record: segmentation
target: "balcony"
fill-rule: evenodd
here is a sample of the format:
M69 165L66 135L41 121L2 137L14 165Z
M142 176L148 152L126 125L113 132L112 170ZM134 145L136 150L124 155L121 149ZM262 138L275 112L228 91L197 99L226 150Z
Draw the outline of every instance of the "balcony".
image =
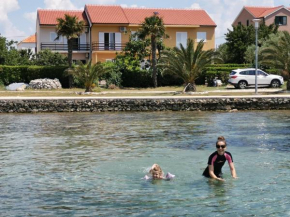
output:
M41 43L41 50L47 49L55 51L68 51L68 46L67 44L51 43ZM74 44L73 47L73 51L90 51L90 44L88 43L84 44Z
M92 42L92 50L95 51L122 51L124 47L125 49L126 43L106 43Z

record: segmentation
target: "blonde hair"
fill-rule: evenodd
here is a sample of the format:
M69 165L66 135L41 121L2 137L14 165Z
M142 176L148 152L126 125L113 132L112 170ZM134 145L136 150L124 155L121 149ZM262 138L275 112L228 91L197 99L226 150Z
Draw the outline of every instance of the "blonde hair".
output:
M154 180L154 178L159 178L159 179L163 178L163 172L161 168L158 164L153 164L149 172L152 176Z

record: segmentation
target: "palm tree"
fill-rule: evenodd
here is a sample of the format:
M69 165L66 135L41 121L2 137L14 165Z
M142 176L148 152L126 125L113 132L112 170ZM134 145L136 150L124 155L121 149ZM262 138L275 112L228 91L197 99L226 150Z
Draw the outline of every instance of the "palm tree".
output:
M153 84L156 89L157 85L157 66L156 68L157 62L156 54L157 46L157 40L161 38L165 35L165 29L163 19L156 14L154 12L154 16L146 17L144 21L141 25L138 36L140 39L144 39L148 36L150 36L151 42L152 63L152 70L153 70L152 74L153 80Z
M194 43L192 39L188 39L186 49L181 43L179 48L175 47L170 51L164 51L162 57L160 66L163 68L163 73L170 73L176 75L182 79L183 79L186 85L183 91L184 92L192 91L196 91L195 81L198 77L204 68L210 64L215 56L215 52L212 50L202 51L204 44L203 39L197 45L196 50L194 47Z
M277 41L268 41L268 47L267 47L261 51L262 58L261 62L263 64L272 66L278 69L281 69L284 73L288 75L289 78L290 74L290 35L287 31L283 31L282 34L281 38ZM287 84L287 90L290 90L290 79L288 79Z
M95 84L94 82L101 76L105 73L105 68L104 68L102 63L100 62L95 63L97 64L92 65L90 60L88 64L83 64L82 62L78 62L78 64L74 69L69 71L69 72L77 78L80 82L84 83L85 87L85 92L92 92L92 90L95 86Z
M54 40L58 40L60 36L62 36L67 38L68 50L68 58L69 68L73 67L72 66L72 56L74 39L79 37L79 36L83 31L85 22L82 20L79 21L77 17L75 16L71 16L67 14L63 15L65 16L63 20L63 18L57 18L57 23L56 28L57 38Z

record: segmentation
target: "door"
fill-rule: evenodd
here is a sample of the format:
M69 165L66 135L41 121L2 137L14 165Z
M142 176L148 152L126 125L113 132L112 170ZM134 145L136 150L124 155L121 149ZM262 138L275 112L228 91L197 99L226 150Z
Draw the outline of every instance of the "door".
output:
M258 70L258 75L257 80L258 78L258 84L261 85L269 85L271 81L269 81L269 79L266 73L260 70Z

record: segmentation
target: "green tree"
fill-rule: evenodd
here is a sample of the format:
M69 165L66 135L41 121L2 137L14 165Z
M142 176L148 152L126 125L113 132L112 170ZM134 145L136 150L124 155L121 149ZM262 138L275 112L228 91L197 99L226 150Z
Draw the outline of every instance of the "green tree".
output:
M255 29L252 25L248 26L240 25L236 25L238 26L233 26L233 30L228 29L228 33L225 34L226 38L226 43L228 47L227 51L229 52L230 62L240 64L245 63L245 54L249 46L255 44ZM264 24L261 24L258 30L259 44L260 47L264 41L269 38L270 34L274 33L275 35L278 31L278 27L273 24L272 24L268 26Z
M56 66L67 65L68 59L67 61L67 57L64 56L57 52L52 52L51 50L47 49L43 50L42 50L36 54L35 53L35 57L32 61L34 65L39 65L46 66L44 65L51 66Z
M164 51L162 56L160 65L163 69L163 73L167 73L174 74L178 76L183 79L186 85L183 92L193 91L197 91L196 90L195 80L199 77L200 73L204 70L206 66L210 65L214 58L215 54L214 50L210 50L204 51L203 49L204 43L202 39L197 45L194 49L194 43L192 39L188 39L186 48L180 43L180 48L175 47L173 50Z
M222 61L224 63L230 63L230 56L231 54L228 49L228 45L226 43L222 43L224 44L219 45L217 49L217 57L219 57Z
M290 35L287 31L283 31L282 34L281 38L279 38L277 42L277 40L270 40L267 42L268 46L261 50L262 61L261 62L266 65L272 66L278 69L281 69L284 73L288 75L287 90L290 90L290 82L289 78L290 72Z
M152 59L151 63L152 67L152 72L153 84L156 89L157 85L157 60L156 55L157 45L157 41L161 39L161 38L165 36L165 29L163 19L156 14L152 15L154 16L146 17L145 19L141 26L140 30L138 32L138 36L140 39L144 39L149 36L151 40L151 45Z
M260 40L260 47L258 47L258 65L260 65L261 61L261 50L265 49L265 48L269 47L269 43L278 43L278 42L282 36L282 32L280 31L276 33L271 33L267 38L263 39ZM245 53L245 61L246 63L255 64L255 54L256 48L255 44L251 44L253 45L249 45Z
M69 68L73 67L72 66L72 56L74 39L79 37L79 35L83 32L84 26L84 21L79 21L77 17L75 16L71 16L67 14L63 15L65 16L63 20L63 18L57 18L57 23L56 30L57 36L56 40L59 39L60 36L66 37L67 38L68 50L68 60Z
M83 63L79 61L75 68L72 70L67 71L77 78L80 82L84 84L85 88L85 92L92 92L92 90L95 86L96 85L95 82L106 72L104 67L102 63L100 62L95 63L93 66L91 63L92 61L90 60L88 64L83 64Z
M139 40L139 39L135 37L138 37L138 35L136 32L135 34L131 34L129 38L129 42L127 42L125 47L120 55L130 56L131 57L137 59L141 61L144 59L149 57L150 53L148 47L150 44L150 39Z
M16 49L16 47L17 41L10 40L10 41L8 40L4 37L0 36L0 64L7 65L18 65L21 57L19 52Z

